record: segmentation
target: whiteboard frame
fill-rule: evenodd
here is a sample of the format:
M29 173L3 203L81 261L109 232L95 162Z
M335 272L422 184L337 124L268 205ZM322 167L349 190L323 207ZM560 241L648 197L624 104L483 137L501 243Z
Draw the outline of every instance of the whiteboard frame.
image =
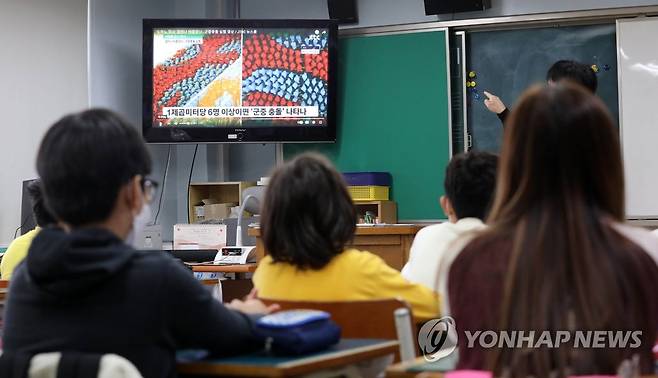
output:
M472 147L470 134L468 133L467 100L467 91L466 89L467 75L466 46L466 31L458 31L454 33L456 36L460 36L461 41L460 50L460 55L462 70L462 106L463 128L463 140L464 144L463 148L463 152L468 152Z

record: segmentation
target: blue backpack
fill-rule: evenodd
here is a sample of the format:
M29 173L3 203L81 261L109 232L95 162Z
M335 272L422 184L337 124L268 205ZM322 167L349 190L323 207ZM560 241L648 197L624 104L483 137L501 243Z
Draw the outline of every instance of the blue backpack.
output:
M340 339L341 328L331 320L329 313L315 310L287 310L264 316L257 321L255 328L256 334L264 340L268 352L280 355L300 355L324 350L337 343Z

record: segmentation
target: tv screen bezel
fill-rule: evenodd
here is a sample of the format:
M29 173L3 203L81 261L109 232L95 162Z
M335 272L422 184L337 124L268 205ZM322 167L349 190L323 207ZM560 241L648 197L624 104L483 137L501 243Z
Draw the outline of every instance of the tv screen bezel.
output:
M336 142L336 119L337 89L336 84L337 62L338 26L337 21L328 19L320 20L295 19L277 20L210 19L143 19L143 37L142 60L143 73L142 134L145 141L152 144L209 143L314 143L322 142L331 143ZM161 127L153 126L153 30L161 28L310 28L323 28L329 30L328 51L328 87L327 122L326 126L300 126L232 127Z

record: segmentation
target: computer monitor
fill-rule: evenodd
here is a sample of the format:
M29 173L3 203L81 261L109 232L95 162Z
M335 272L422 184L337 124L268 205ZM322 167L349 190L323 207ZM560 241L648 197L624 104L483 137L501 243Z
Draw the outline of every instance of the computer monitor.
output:
M33 209L31 197L27 188L28 188L29 184L35 180L33 179L23 181L22 186L21 214L21 220L20 229L21 235L22 235L30 231L36 227L36 221L33 213Z

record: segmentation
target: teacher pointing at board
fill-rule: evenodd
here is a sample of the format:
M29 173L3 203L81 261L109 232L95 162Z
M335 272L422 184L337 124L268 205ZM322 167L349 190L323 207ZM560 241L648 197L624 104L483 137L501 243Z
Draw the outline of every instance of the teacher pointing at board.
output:
M546 78L548 85L553 85L563 80L568 80L579 84L590 90L592 93L596 93L598 83L596 74L591 66L571 60L561 60L554 63L547 72ZM486 91L483 92L487 98L483 101L489 111L496 113L500 120L504 123L510 111L499 97Z

